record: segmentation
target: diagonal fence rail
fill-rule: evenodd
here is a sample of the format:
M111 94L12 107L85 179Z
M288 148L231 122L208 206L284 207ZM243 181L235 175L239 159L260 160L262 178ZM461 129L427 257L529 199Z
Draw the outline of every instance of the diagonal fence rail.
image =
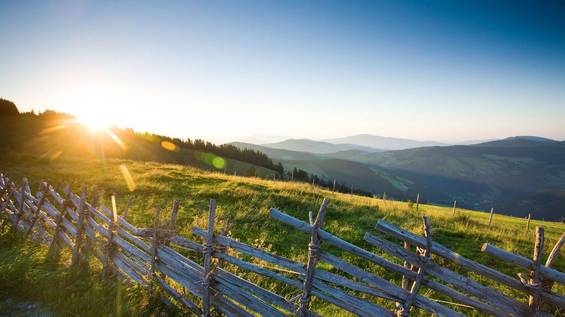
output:
M212 311L228 316L319 316L311 308L311 301L315 298L358 316L407 316L419 312L441 316L463 316L455 307L466 307L467 311L496 316L551 316L547 311L565 310L565 296L552 291L554 283L565 284L565 274L551 267L565 242L565 232L553 248L544 266L541 262L544 244L543 228L537 228L534 256L532 260L485 243L482 249L485 253L528 271L528 275L521 275L516 278L464 257L433 241L431 221L423 216L424 237L417 235L381 220L375 225L381 236L365 233L366 242L404 264L399 264L383 256L346 241L322 229L329 200L325 199L315 217L311 212L308 223L273 208L269 211L272 218L309 235L306 263L301 263L243 243L227 235L227 226L216 233L215 201L211 199L207 228L192 227L193 234L201 239L201 243L179 236L175 230L179 201L173 203L170 220L162 220L160 207L156 209L153 226L149 228L137 228L126 220L127 208L123 215L119 215L112 195L112 208L98 205L97 192L88 193L84 186L77 195L67 186L61 195L45 182L34 195L25 177L19 186L0 174L0 216L14 228L33 239L48 244L50 254L67 247L71 252L71 266L94 257L102 263L106 274L120 276L125 280L145 287L152 296L159 290L167 295L164 300L183 307L195 315L210 316ZM339 257L324 249L326 245L401 276L404 282L399 286L366 268ZM264 288L242 277L241 272L264 277L294 290L293 296L285 296ZM445 262L456 268L490 280L523 294L523 298L513 297L447 267ZM449 302L429 298L422 288L430 289L449 298ZM390 237L402 244L383 238Z

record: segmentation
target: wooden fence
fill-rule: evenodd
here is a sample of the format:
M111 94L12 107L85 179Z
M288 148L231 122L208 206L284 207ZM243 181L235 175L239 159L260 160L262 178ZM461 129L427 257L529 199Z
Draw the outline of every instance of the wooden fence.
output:
M444 316L463 316L454 307L462 306L485 315L502 316L551 316L546 311L565 309L565 296L551 291L554 283L565 284L565 274L551 268L565 241L565 232L551 251L545 266L540 261L544 246L543 228L536 228L536 241L533 260L487 244L481 249L486 253L529 272L516 278L464 257L433 241L430 219L423 217L424 236L417 235L381 220L375 228L396 243L366 232L364 238L368 243L398 259L398 264L380 255L352 244L324 230L323 226L328 200L324 200L317 214L310 213L308 223L273 208L269 211L272 218L310 235L306 263L301 263L240 242L226 235L227 229L215 230L215 201L211 199L207 228L193 227L192 232L203 241L198 243L176 234L176 220L179 204L177 200L173 203L170 219L162 221L157 207L152 228L137 228L127 221L127 210L119 216L113 195L111 209L98 205L95 191L90 196L85 187L77 195L67 186L61 195L45 182L34 195L24 177L20 188L6 177L0 175L0 216L31 238L49 244L49 252L57 252L61 246L71 249L73 266L93 255L102 263L107 274L121 276L126 280L146 287L152 295L159 289L168 295L164 300L184 307L196 315L207 316L213 311L229 316L319 316L310 309L313 297L358 316L406 316L418 312ZM324 243L403 276L399 286L363 268L321 249ZM235 267L242 271L269 278L296 290L298 295L288 298L254 284L229 270ZM460 269L518 291L524 298L511 297L474 279L447 268L447 262ZM428 297L421 291L422 286L449 297L451 301L439 301ZM331 271L318 266L319 261L332 266Z

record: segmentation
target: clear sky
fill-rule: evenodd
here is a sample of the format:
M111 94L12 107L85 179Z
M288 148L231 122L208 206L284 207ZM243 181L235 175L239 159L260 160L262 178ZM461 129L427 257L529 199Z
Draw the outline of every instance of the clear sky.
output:
M23 110L50 108L83 116L95 117L110 123L181 137L200 137L217 141L229 140L248 135L276 135L311 138L323 138L365 133L418 139L453 140L492 138L516 135L538 135L565 140L565 2L561 0L521 1L247 1L0 1L0 96L14 101Z

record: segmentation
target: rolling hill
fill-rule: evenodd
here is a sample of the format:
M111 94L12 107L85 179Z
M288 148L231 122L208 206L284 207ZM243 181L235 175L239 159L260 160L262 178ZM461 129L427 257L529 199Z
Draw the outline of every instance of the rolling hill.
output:
M361 189L366 192L372 192L381 194L386 191L391 196L402 197L406 188L404 182L387 173L382 169L374 167L352 160L351 158L370 154L369 152L353 149L332 153L318 154L280 149L275 149L264 146L240 142L229 143L243 149L251 149L263 152L273 159L274 161L281 162L286 170L291 170L294 168L298 168L327 180L334 180L351 188Z
M382 153L374 153L361 159L367 165L381 167L400 177L410 180L414 185L410 186L411 192L418 191L424 192L427 198L433 201L448 203L455 199L471 207L487 209L493 206L503 212L513 210L513 215L524 216L530 211L537 217L557 220L565 216L565 146L564 142L517 137L468 146L428 147Z
M237 147L243 149L250 149L254 150L259 151L266 154L270 157L277 160L295 160L299 161L304 160L315 160L320 158L321 156L313 153L289 150L277 148L271 148L271 147L241 142L232 142L227 144L229 144Z
M556 220L561 220L565 215L565 142L530 136L520 136L471 145L436 146L393 151L371 152L353 149L331 153L318 154L303 152L280 152L264 147L260 149L276 160L282 162L285 167L296 167L331 179L334 178L349 186L378 194L386 191L394 197L413 200L419 192L423 200L440 204L451 205L455 199L460 206L487 210L493 207L500 213L512 214L518 216L525 216L530 212L534 217Z
M326 179L334 179L338 182L355 189L360 189L367 192L377 193L381 194L385 192L401 198L402 190L393 186L398 182L393 178L380 169L357 162L337 159L317 159L319 160L299 161L281 161L286 169L298 168L304 170L309 173L314 174Z

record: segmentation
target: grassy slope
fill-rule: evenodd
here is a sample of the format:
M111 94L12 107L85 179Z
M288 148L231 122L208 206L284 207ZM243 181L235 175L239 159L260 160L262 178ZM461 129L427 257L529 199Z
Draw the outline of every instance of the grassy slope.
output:
M125 149L119 146L109 133L99 131L94 133L83 126L69 119L40 119L22 114L21 116L0 116L0 152L8 149L49 158L56 158L66 156L78 156L88 158L100 158L104 157L125 158L137 160L188 165L208 170L218 169L231 174L246 175L253 169L258 176L272 178L277 174L275 171L246 162L228 158L223 158L225 163L223 167L213 166L212 161L216 155L186 148L176 148L172 150L167 150L161 146L161 140L156 136L146 138L141 134L133 134L116 131L118 138L126 145Z
M157 204L170 206L173 199L181 199L178 223L181 235L190 236L190 229L192 225L204 226L209 198L217 198L219 218L230 217L233 221L230 234L243 242L269 249L278 254L302 261L306 259L308 236L301 233L268 217L268 207L276 207L305 221L309 210L316 210L323 197L329 197L331 201L326 219L325 229L353 243L381 253L367 245L362 239L364 232L373 230L375 222L382 218L405 228L421 233L421 214L430 215L435 240L470 258L495 267L514 276L519 271L480 252L480 247L485 241L526 256L532 255L533 241L533 230L528 234L524 234L525 220L496 214L493 229L487 229L488 214L467 210L459 212L459 216L451 217L451 208L421 205L417 213L405 203L388 201L325 191L306 184L287 182L277 182L255 178L238 177L202 171L178 165L114 160L107 161L62 159L51 161L40 161L35 158L0 152L0 170L15 179L27 175L35 189L40 180L45 179L56 186L71 182L76 192L82 183L90 185L96 184L118 195L118 206L125 206L127 187L118 166L126 164L135 181L137 188L131 195L133 199L133 206L130 210L131 219L136 225L145 226L151 223L153 207ZM532 221L533 226L542 225L546 230L546 246L552 246L565 228L563 224L550 222ZM364 261L330 249L335 254L341 255L383 277L399 282L400 277ZM248 276L263 286L288 295L293 291L266 279ZM340 316L335 307L325 305L320 301L314 301L315 308L322 314ZM34 282L26 278L13 288L27 288ZM565 271L565 261L562 256L555 267ZM443 298L427 289L425 293L434 298ZM4 281L0 279L0 291L6 292ZM513 293L506 288L498 286L504 293ZM557 291L563 293L565 288L561 287ZM88 298L91 304L94 299Z

